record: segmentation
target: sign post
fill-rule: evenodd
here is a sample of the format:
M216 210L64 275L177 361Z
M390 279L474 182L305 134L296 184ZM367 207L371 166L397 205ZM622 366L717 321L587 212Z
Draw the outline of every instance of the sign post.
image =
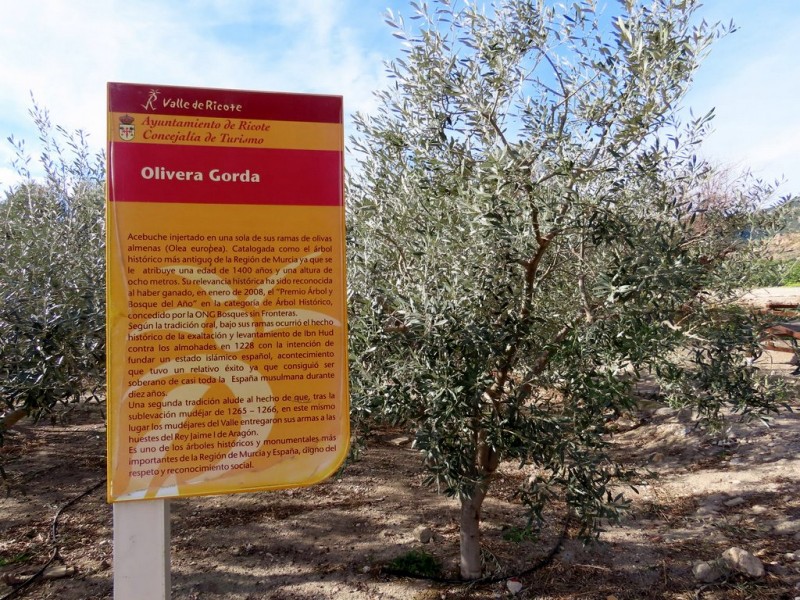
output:
M157 600L170 598L170 521L169 500L160 499L141 502L117 503L113 505L114 545L114 600L129 600L149 598Z
M346 455L349 442L344 242L342 98L332 97L111 83L108 89L107 298L108 330L108 498L111 503L145 500L135 514L115 504L115 571L128 544L120 533L146 546L155 542L136 529L151 527L168 538L168 507L161 498L269 490L314 484L335 473Z

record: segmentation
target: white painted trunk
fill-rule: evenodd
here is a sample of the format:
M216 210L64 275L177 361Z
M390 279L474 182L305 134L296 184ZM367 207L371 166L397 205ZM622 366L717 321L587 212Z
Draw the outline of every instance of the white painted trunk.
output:
M460 531L460 569L462 578L466 580L472 580L480 578L482 574L482 570L480 550L480 518L482 504L486 494L484 486L477 486L471 498L461 498Z

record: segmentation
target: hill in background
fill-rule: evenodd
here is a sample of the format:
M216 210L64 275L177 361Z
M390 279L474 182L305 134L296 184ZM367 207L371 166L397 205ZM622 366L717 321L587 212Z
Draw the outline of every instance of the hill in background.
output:
M800 199L795 199L779 206L774 210L780 210L783 226L780 232L767 241L767 243L772 259L778 261L795 261L800 259Z

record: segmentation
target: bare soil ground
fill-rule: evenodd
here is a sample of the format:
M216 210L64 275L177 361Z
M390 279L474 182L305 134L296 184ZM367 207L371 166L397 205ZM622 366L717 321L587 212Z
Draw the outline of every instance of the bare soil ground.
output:
M684 415L647 402L640 412L617 421L616 450L630 462L653 474L634 495L631 513L621 524L608 527L597 543L585 547L568 532L553 560L521 578L522 590L512 597L544 600L673 599L792 599L800 595L800 562L791 554L800 550L800 414L781 413L769 428L734 426L723 441L706 438ZM472 585L400 577L387 573L388 562L413 550L423 550L442 561L444 578L455 577L458 536L456 502L423 486L419 456L397 429L376 432L361 459L348 465L339 476L314 487L278 492L185 499L172 502L172 596L175 600L348 599L424 600L512 598L505 580ZM24 424L8 435L0 457L6 476L0 488L0 598L79 600L112 598L113 562L111 508L104 501L105 429L101 405L73 406L54 423ZM491 499L486 503L483 526L487 570L503 577L524 572L548 554L561 537L563 518L557 508L542 531L525 534L525 520L514 498L514 489L527 474L505 464ZM714 586L697 583L691 571L694 561L712 560L734 545L755 553L768 568L760 580L736 575ZM46 563L57 547L58 555L49 567L56 578L39 578L22 589L17 584ZM767 356L765 367L786 370L785 356ZM421 526L433 531L433 540L423 545L418 539Z

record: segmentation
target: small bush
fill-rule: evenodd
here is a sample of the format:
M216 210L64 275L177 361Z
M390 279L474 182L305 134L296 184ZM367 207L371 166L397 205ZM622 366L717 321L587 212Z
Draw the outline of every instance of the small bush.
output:
M528 541L536 541L539 537L539 532L529 525L523 527L511 526L503 534L503 539L510 542L517 543L522 543Z
M34 179L29 169L30 160L22 143L10 138L17 151L16 166L24 181L8 191L0 203L0 238L4 247L0 259L0 395L7 410L23 409L35 418L50 410L57 402L80 398L87 391L98 395L104 382L105 352L104 158L91 152L81 132L69 133L62 128L52 126L46 111L35 107L31 112L38 127L43 148L39 161L45 176ZM0 442L6 423L0 421Z
M386 570L391 573L397 575L415 577L435 578L439 576L441 572L441 564L433 555L421 550L413 550L394 559L387 565Z
M783 266L785 271L782 276L781 285L792 286L800 286L800 261L795 260Z

